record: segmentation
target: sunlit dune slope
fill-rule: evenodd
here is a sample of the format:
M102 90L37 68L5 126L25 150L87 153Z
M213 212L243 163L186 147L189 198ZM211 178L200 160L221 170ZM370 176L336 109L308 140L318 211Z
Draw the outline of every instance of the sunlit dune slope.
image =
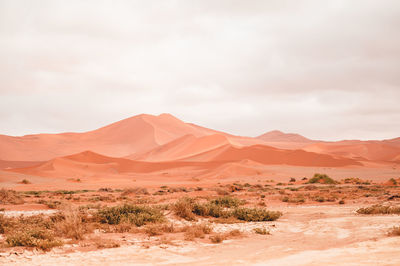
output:
M202 136L216 133L216 131L185 123L169 114L164 114L157 116L147 115L143 114L126 119L92 131L80 133L45 134L29 135L18 137L0 135L0 160L15 161L43 161L58 157L89 150L110 156L119 157L126 156L135 153L144 152L188 134L195 136Z

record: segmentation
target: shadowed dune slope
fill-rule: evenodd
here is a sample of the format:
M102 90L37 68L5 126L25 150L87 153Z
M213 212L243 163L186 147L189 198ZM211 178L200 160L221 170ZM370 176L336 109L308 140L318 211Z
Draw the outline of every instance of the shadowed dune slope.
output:
M358 159L363 158L367 160L376 161L384 161L386 162L395 161L400 154L400 147L390 144L385 144L389 142L381 141L339 141L341 142L327 143L316 143L302 148L307 151L326 154L343 156L349 158L353 158Z
M37 165L42 162L28 161L8 161L0 160L0 169L13 168L18 168L27 167L35 165Z
M324 166L337 167L355 165L362 165L358 161L341 157L334 157L330 155L322 154L300 150L283 150L272 147L262 145L258 145L243 147L235 147L231 145L225 145L215 149L198 155L186 158L187 161L239 161L247 159L256 162L264 164L283 164L299 166Z
M220 163L208 162L160 162L156 163L137 161L121 158L115 158L102 155L89 151L85 151L85 152L63 157L56 158L34 166L7 170L9 171L40 176L53 177L73 177L77 175L80 176L105 175L113 174L136 173L146 173L155 172L168 169L186 167L191 167L196 169L201 168L207 169L215 167Z

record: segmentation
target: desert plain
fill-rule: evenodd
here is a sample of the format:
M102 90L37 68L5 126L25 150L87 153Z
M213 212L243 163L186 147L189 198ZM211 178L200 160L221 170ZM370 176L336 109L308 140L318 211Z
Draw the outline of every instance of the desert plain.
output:
M312 140L297 134L272 131L256 137L238 136L184 122L169 114L153 115L142 114L128 118L95 130L81 133L39 134L19 137L0 135L0 264L9 265L155 265L399 265L400 223L400 138L368 141L354 140L332 141Z

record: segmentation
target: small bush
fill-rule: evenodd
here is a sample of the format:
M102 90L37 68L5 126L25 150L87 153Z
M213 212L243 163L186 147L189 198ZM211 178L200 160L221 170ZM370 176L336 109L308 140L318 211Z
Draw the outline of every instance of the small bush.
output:
M92 231L88 226L87 219L83 212L75 211L67 211L69 212L64 212L52 217L55 220L59 221L54 225L55 229L54 229L57 235L78 240L84 239L84 234Z
M238 208L234 210L233 214L237 219L247 221L274 221L278 219L278 218L282 216L282 213L278 211L270 211L260 208Z
M24 202L24 201L17 192L13 190L9 190L2 188L0 191L0 204L23 204Z
M199 225L187 226L183 228L185 240L193 241L196 238L204 238L206 234L210 234L212 232L212 228L208 225L206 224L201 224Z
M210 239L212 243L219 243L223 242L226 238L224 234L216 234L209 237L209 239Z
M400 236L400 226L394 226L393 228L389 230L388 235L391 236Z
M151 224L153 225L148 225L144 230L147 235L152 236L161 235L164 233L171 233L175 232L175 228L173 224L166 225L168 224L162 225L157 225Z
M335 184L339 183L337 182L331 178L327 175L325 174L321 174L317 173L315 174L314 174L313 178L310 179L307 183L311 184L313 183L330 184Z
M121 196L126 196L131 194L142 195L148 195L150 194L146 188L142 188L138 187L139 188L130 188L124 189L122 193L121 192Z
M372 206L358 209L356 212L360 214L400 214L400 206L392 206L378 205L374 205Z
M55 239L53 233L47 230L30 228L23 231L17 231L7 236L6 241L8 245L12 247L16 246L35 247L47 251L54 247L62 245L61 241Z
M228 196L223 196L225 197L220 197L213 200L212 199L210 203L213 204L229 208L238 207L238 206L243 204L243 201L239 200L239 199Z
M98 210L97 216L98 216L101 223L118 224L122 222L126 222L140 226L150 223L162 222L166 219L159 209L147 206L143 206L127 204L113 207L108 207Z
M20 182L23 184L31 184L31 182L29 181L30 180L24 179Z
M172 205L172 209L176 215L186 220L191 221L196 220L196 218L194 214L193 213L195 202L195 200L191 198L185 197L180 199L176 202L176 203Z
M264 228L254 228L254 232L257 234L265 235L269 235L270 233L269 231Z

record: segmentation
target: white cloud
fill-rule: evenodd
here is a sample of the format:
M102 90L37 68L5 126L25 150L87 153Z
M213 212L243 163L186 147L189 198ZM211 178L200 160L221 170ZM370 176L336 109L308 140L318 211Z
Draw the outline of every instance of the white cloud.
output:
M169 112L184 120L236 134L253 136L274 129L301 133L309 137L323 139L362 138L388 138L398 136L400 107L397 102L400 97L400 5L398 1L164 1L22 1L0 0L0 133L18 135L41 132L82 131L93 129L126 117L141 113L158 113Z

